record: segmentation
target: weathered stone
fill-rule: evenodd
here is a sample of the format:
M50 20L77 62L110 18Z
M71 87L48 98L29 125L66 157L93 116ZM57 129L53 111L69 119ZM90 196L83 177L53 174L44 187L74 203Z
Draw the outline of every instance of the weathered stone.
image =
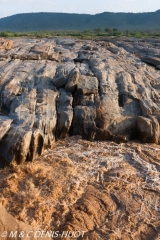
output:
M134 99L138 99L137 98L136 90L131 78L131 75L125 72L120 72L118 75L116 80L118 88L119 94L119 104L120 106L124 106L126 101L127 101L128 97L130 97Z
M58 61L59 58L59 54L53 53L51 55L50 53L47 57L47 60L56 61ZM41 54L41 59L43 59L42 55Z
M95 106L95 96L94 94L86 95L82 95L78 93L77 92L74 96L74 101L73 105L75 106L79 105L84 106Z
M6 84L3 90L2 99L2 109L8 111L8 116L12 119L14 124L7 134L5 138L2 142L0 148L1 149L0 153L2 165L5 165L9 163L13 160L16 160L19 164L27 160L32 160L36 157L40 155L45 148L50 146L51 141L55 140L55 135L57 119L56 108L56 100L58 93L54 88L51 77L37 77L34 79L36 87L32 91L32 86L30 86L25 83L26 75L29 76L26 73L21 75L17 73L14 77L10 83ZM13 82L18 84L20 81L23 86L23 94L20 87L16 89L12 87ZM51 75L46 73L44 68L44 75ZM22 83L24 80L24 84Z
M61 88L58 90L60 91L60 95L59 99L57 103L57 116L58 122L57 120L56 137L57 139L66 137L68 132L69 132L71 125L73 117L73 111L72 104L73 98L71 94L70 93L66 93L65 89Z
M11 129L8 133L6 138L2 141L0 148L1 149L0 154L1 165L0 166L3 167L7 165L12 161L16 161L18 164L23 163L27 158L28 153L29 155L30 149L30 145L32 133L32 131L26 130L22 128L19 128L13 125Z
M58 74L53 78L53 82L55 86L59 88L60 87L61 87L66 84L67 79L66 78L61 72L60 74Z
M96 102L97 110L97 123L98 127L102 128L103 129L107 129L110 124L114 122L114 121L122 118L121 112L121 108L119 106L118 97L118 93L113 91L108 91L107 93L102 95L100 99L99 97Z
M43 44L37 44L32 47L31 46L30 52L33 52L38 54L43 53L48 53L51 46L51 44L45 44L41 43Z
M157 120L154 116L149 116L149 118L147 118L139 116L137 120L137 123L139 136L142 142L155 143L159 144L159 135L160 133L159 128L159 124Z
M144 99L146 100L141 100L140 103L140 105L143 115L146 116L154 114L154 115L159 113L159 108L155 102L154 102L150 99Z
M80 77L80 73L78 69L73 69L75 70L71 71L70 76L69 74L67 82L65 86L65 90L68 92L74 92L74 91L76 87Z
M144 57L140 59L142 60L142 61L146 63L148 63L154 66L160 65L160 58L154 57Z
M64 77L68 78L69 74L72 72L75 67L75 65L72 61L71 63L68 59L68 61L62 64L59 64L57 67L56 71L56 75L62 74Z
M111 124L108 129L111 135L113 140L121 142L127 142L133 138L136 137L136 125L137 119L135 118L129 117L125 117L117 121L113 121L115 122Z
M74 110L73 128L73 135L80 135L85 139L90 140L94 140L96 131L96 123L95 125L96 117L96 109L95 107L87 106L76 106Z
M35 54L21 55L16 54L11 56L13 60L14 59L27 60L40 60L41 59L40 54Z
M75 65L79 68L80 73L83 75L90 76L94 77L94 75L92 71L90 70L89 65L88 63L80 63L82 64L77 65L79 64Z
M42 53L38 54L30 53L32 54L20 55L17 54L11 55L12 60L13 59L28 60L48 60L57 61L59 56L58 54L49 54L48 56L48 53Z
M77 91L81 94L85 95L92 94L97 94L98 92L98 81L96 77L93 77L81 75L80 79L77 85Z
M10 128L12 121L11 119L5 116L0 116L0 141L6 133L7 133Z

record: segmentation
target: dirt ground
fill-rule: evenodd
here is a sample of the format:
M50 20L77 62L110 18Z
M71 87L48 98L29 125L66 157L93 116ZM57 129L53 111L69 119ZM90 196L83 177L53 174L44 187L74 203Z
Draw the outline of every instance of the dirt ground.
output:
M52 148L44 153L43 155L34 161L19 165L14 164L0 171L0 201L14 217L30 225L44 230L85 231L84 240L153 240L160 240L160 234L160 146L152 144L128 143L117 144L113 142L90 142L82 140L80 137L71 137L52 144Z

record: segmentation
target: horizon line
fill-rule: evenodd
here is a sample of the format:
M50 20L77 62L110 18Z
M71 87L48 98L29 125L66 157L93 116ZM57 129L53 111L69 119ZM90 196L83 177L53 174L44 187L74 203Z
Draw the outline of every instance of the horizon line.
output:
M150 13L154 13L160 11L160 9L158 9L154 11L142 12L125 12L119 11L121 12L116 12L106 11L93 14L89 13L79 13L71 12L73 13L67 12L42 12L44 11L40 12L25 12L17 13L4 17L0 18L1 19L17 15L26 14L35 14L46 13L50 13L65 14L70 14L85 15L90 15L92 16L104 13L116 13L114 14L118 13L131 14L135 14Z

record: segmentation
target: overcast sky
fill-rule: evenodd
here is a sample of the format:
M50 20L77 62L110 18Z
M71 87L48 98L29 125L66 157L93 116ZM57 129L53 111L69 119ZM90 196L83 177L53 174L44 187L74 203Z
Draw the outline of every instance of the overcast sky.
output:
M160 0L0 0L0 18L18 13L35 12L56 12L79 13L86 13L93 14L107 11L112 12L146 12L155 11L159 9L160 9Z

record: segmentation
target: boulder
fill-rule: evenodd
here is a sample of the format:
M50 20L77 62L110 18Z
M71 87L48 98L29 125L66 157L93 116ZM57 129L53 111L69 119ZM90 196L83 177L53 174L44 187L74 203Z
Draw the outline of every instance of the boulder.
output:
M115 121L108 127L108 129L113 140L120 142L127 142L133 138L136 137L136 131L135 133L136 125L136 118L128 117L123 117L122 119Z
M159 124L155 116L149 116L149 118L144 117L140 116L137 119L137 124L139 137L141 140L141 141L145 143L145 142L150 143L154 143L158 144L159 142L159 136L160 132L159 128Z
M61 87L65 85L67 80L65 76L61 73L60 73L56 75L55 76L53 79L53 83L57 88Z
M77 89L78 93L83 94L81 95L97 94L98 92L98 79L95 77L81 75L80 79L77 85Z
M65 86L66 93L67 92L74 92L76 88L78 82L80 78L80 73L78 69L73 69L70 73L68 77L67 82Z

